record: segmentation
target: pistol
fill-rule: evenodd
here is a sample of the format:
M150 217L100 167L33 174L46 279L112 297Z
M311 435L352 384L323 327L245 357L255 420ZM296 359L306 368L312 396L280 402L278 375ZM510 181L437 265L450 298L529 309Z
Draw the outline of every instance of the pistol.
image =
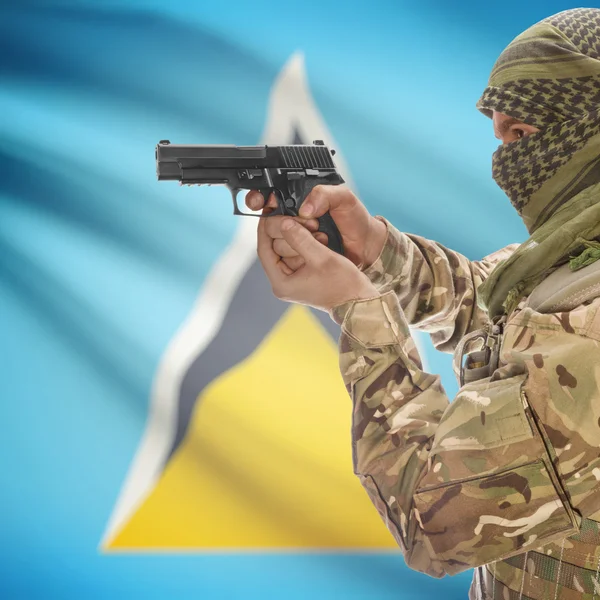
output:
M333 161L334 150L330 149L320 140L314 141L312 145L252 146L217 145L175 145L164 139L157 144L155 154L158 180L177 180L183 185L221 184L226 186L232 194L235 215L262 217L281 215L297 216L302 204L313 188L319 185L337 185L345 183ZM271 193L275 195L279 206L273 211L264 215L242 212L239 208L237 198L240 190L257 190L261 192L266 203ZM328 237L328 247L343 255L342 237L330 214L326 213L318 219L319 231L326 233Z

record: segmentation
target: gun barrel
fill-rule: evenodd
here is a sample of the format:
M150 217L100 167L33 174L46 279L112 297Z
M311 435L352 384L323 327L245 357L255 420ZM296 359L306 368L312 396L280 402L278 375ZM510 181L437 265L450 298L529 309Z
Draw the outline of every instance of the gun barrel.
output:
M318 169L335 170L330 150L323 145L255 146L211 145L175 145L165 140L156 145L156 158L157 176L159 180L181 180L184 170L238 169Z
M255 168L264 168L277 166L272 159L267 161L267 146L252 146L248 147L229 145L177 145L164 142L160 142L156 147L156 153L157 175L159 180L176 180L181 179L182 169Z
M267 158L267 146L248 146L248 147L229 145L180 145L159 143L157 147L158 158L162 161L167 162L182 159L192 159L196 160L200 163L204 162L240 160L254 161L259 160L263 160Z

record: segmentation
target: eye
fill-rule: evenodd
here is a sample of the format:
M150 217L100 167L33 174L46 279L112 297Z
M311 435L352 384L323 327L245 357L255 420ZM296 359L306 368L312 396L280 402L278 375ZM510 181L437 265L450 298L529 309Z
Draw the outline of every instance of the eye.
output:
M510 130L514 133L518 140L526 136L526 132L522 129L518 128L514 128Z

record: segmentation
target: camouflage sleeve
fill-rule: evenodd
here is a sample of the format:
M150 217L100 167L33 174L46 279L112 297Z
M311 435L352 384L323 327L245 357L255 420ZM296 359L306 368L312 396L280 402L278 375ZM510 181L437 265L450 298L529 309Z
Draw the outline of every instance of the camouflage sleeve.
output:
M578 532L579 521L570 503L573 497L556 467L557 455L527 398L538 403L537 413L546 414L551 404L540 383L558 375L555 395L573 382L563 374L581 368L582 358L600 363L600 343L566 332L550 323L539 330L514 327L510 334L523 350L507 350L513 360L495 372L496 376L464 385L451 404L437 376L423 372L421 361L395 293L390 291L374 299L348 302L333 309L330 316L343 327L340 339L340 368L346 387L353 400L352 436L354 469L368 495L400 547L410 567L436 577L453 574L559 540ZM589 512L594 505L588 497L597 486L593 475L589 475L581 488L581 473L572 466L580 459L575 447L564 465ZM568 389L571 405L600 401L597 389L592 393ZM551 436L564 446L569 422ZM569 356L574 354L574 367L570 367ZM529 368L537 370L530 377Z
M440 244L415 235L400 232L382 217L376 217L386 223L388 236L378 259L364 271L381 294L391 290L397 295L406 319L410 326L430 333L434 346L441 352L453 352L457 344L465 334L484 326L488 317L476 304L476 289L498 263L511 255L519 244L512 244L478 261L471 261L461 254L446 248Z

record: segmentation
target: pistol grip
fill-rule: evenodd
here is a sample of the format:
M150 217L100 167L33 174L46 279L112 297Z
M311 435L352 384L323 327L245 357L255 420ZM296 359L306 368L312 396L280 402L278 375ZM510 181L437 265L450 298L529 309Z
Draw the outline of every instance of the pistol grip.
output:
M327 234L328 238L327 246L332 250L344 256L343 244L341 235L329 211L317 219L319 227L318 231ZM282 215L298 216L299 209L307 194L305 194L300 203L296 204L292 198L286 200L278 190L274 190L278 203L278 208L271 212L269 216Z
M328 247L332 250L344 256L343 244L341 235L334 221L329 212L318 218L319 227L318 231L328 234Z

